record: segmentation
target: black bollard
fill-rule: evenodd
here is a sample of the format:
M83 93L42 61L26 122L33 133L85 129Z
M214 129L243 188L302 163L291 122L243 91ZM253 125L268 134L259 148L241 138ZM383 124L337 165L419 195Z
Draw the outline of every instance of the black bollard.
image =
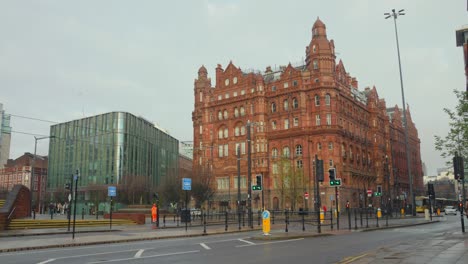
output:
M225 215L225 231L229 230L228 229L228 213L226 210Z
M85 209L83 207L82 210L82 220L84 220Z

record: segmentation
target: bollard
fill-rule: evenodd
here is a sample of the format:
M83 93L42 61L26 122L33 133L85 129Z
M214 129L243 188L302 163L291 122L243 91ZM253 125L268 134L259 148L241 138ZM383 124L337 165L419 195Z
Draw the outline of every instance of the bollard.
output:
M166 225L166 215L164 215L163 218L163 226L165 229Z
M289 211L285 210L285 225L286 223L285 228L285 232L288 232L288 221L289 223L288 218L288 212Z
M348 229L351 230L351 217L350 210L351 209L347 208L346 209L348 216Z
M225 231L229 230L228 229L228 213L226 210L225 215Z
M324 211L323 213L322 209L320 209L320 223L323 223L324 221Z
M304 214L302 214L302 231L305 231L305 223Z
M206 213L203 213L203 223L204 227L203 234L206 235Z
M275 224L275 212L273 209L272 214L272 224Z
M258 211L258 226L262 225L261 224L261 213L262 212Z
M400 212L401 216L401 218L404 218L405 212L404 208L401 208Z
M33 218L34 219L36 219L36 214L35 209L32 210Z
M375 214L376 218L376 227L379 227L379 214L378 216L379 211Z
M355 230L359 229L358 228L357 221L357 213L356 212L357 208L356 207L354 211L355 221Z
M379 207L377 210L377 218L381 218L382 215L381 210Z
M331 227L332 232L333 230L333 212L331 209L330 213Z

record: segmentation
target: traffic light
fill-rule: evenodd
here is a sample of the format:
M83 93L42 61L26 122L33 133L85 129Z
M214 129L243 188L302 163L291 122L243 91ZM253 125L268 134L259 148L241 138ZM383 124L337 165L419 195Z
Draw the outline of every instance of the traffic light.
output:
M460 156L456 155L453 159L454 172L454 176L456 180L463 179L464 179L464 169L463 158Z
M335 172L335 168L330 168L329 170L329 174L330 182L334 181L335 179L335 175L336 177Z
M336 169L334 168L330 168L329 171L330 186L341 186L341 179L336 178Z
M374 194L374 196L382 196L382 187L383 186L379 185L377 186L377 190Z
M317 179L319 182L323 182L324 180L324 173L323 164L323 160L316 160L316 175Z
M428 195L435 196L434 185L432 183L428 183Z
M262 175L260 174L258 175L256 175L256 185L254 185L252 186L252 190L262 190Z

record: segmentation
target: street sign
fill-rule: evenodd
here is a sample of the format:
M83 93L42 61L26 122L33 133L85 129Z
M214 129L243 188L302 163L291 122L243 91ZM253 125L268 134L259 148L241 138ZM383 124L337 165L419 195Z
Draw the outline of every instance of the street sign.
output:
M191 178L183 178L182 181L182 190L187 190L185 191L191 190Z
M372 191L373 190L369 189L367 191L367 196L370 197L372 196Z
M309 198L309 193L307 192L305 192L304 196L306 200Z
M334 199L334 195L330 195L330 201L333 201Z
M270 223L270 212L267 210L266 210L262 212L263 225L262 227L264 235L269 235L270 229L271 228Z
M116 197L116 186L108 186L108 196L111 197Z

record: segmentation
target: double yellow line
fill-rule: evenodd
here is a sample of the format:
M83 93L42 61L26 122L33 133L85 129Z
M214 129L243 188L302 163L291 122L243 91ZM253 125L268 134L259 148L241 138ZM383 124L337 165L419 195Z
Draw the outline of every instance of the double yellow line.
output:
M370 254L368 253L364 253L366 254L362 254L357 256L348 257L337 263L344 264L345 264L353 262Z

